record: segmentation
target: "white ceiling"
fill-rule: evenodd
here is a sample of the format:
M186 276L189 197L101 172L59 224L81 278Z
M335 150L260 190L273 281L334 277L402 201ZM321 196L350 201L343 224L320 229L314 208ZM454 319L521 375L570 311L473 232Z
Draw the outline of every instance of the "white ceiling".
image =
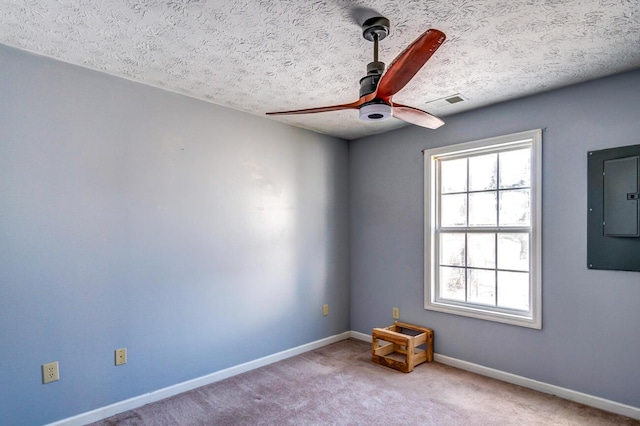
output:
M0 43L180 93L253 114L347 103L358 100L359 79L366 74L366 64L372 60L372 44L361 37L361 22L377 13L391 20L391 34L381 42L380 59L387 64L426 29L434 27L447 34L447 41L394 100L445 117L451 114L640 67L640 0L379 0L357 1L331 0L0 0ZM361 122L355 110L278 117L272 119L347 139L352 139L406 125L395 119L380 123ZM440 108L427 104L431 101L459 93L469 101Z

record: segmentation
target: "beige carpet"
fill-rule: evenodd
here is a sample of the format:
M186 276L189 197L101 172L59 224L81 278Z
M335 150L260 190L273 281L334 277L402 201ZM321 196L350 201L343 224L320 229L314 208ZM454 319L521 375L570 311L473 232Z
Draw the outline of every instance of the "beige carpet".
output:
M371 363L370 344L350 339L157 402L98 422L93 425L411 425L640 425L639 421L613 414L437 363L421 364L411 373L406 374Z

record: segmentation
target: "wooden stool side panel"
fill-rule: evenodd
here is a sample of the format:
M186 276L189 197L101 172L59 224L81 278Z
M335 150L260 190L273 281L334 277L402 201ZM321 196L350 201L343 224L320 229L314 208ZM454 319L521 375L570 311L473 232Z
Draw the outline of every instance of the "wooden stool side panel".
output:
M432 362L434 357L434 335L433 330L431 330L427 333L426 352L426 362Z
M392 368L401 372L406 373L410 372L408 365L404 362L385 357L376 355L372 355L372 361L377 364Z
M408 371L408 372L412 371L415 367L416 363L415 356L415 339L411 338L409 338L407 344L406 360Z

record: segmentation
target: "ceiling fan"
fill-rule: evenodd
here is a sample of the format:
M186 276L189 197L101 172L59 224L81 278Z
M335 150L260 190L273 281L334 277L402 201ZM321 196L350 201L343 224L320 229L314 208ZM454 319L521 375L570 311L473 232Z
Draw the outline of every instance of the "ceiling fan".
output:
M428 29L393 60L385 72L385 63L378 61L378 42L384 39L389 33L389 19L382 17L374 17L366 20L362 26L364 39L374 42L374 50L373 61L367 65L367 75L360 80L359 100L346 104L315 108L267 113L271 115L306 114L351 109L359 109L359 118L364 121L381 121L393 117L397 118L406 122L431 129L435 129L443 125L445 122L423 110L393 102L392 97L402 89L417 73L427 61L444 42L446 37L444 33L435 29Z

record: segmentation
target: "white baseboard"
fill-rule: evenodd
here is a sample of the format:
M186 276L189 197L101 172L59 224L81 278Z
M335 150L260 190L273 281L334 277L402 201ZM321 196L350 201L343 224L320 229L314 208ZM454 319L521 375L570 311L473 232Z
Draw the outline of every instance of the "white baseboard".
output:
M485 376L538 391L544 393L553 395L589 406L640 420L640 408L619 403L609 400L542 382L472 363L436 353L434 356L434 361L438 362ZM350 337L371 343L371 335L352 331Z
M348 331L255 360L232 367L204 376L123 401L50 424L49 426L79 426L104 419L123 412L203 386L258 368L331 344L348 338L352 338L371 343L371 335L354 331ZM563 398L614 413L640 420L640 408L627 405L542 382L443 355L435 353L433 357L435 361L485 376Z
M509 373L454 358L438 354L434 354L434 361L513 384L548 394L614 413L640 420L640 408L623 404L613 401L557 386Z
M130 410L200 387L261 367L331 344L351 337L352 332L347 331L343 333L309 343L235 366L204 376L161 389L107 406L49 424L49 426L81 426L107 418L126 411Z
M372 339L372 336L367 334L354 331L351 331L349 336L355 339L360 340L371 343Z

